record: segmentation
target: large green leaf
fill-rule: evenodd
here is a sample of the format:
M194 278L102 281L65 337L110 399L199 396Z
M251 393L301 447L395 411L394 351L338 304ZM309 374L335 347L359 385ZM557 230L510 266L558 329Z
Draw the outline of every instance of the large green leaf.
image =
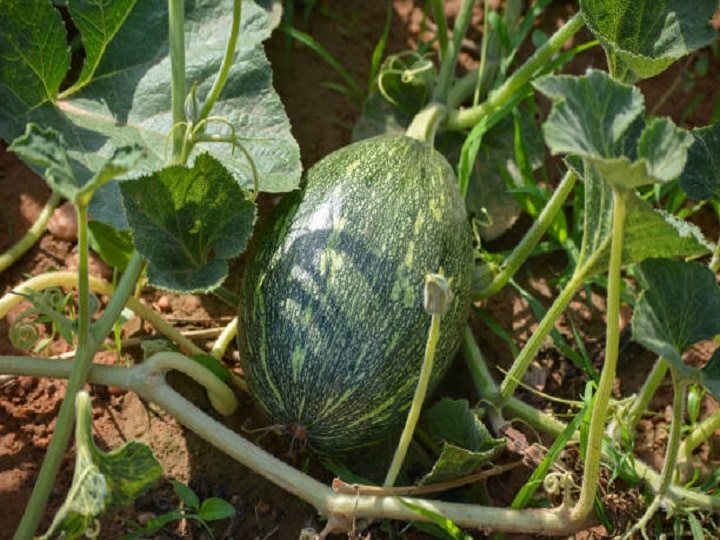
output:
M680 176L686 163L688 149L693 143L692 135L675 126L668 118L653 118L646 123L642 116L644 109L642 96L637 88L618 83L602 71L591 70L586 76L546 76L534 82L535 87L553 101L553 108L543 127L546 142L553 153L567 153L584 158L595 166L606 181L618 188L631 189L647 184L668 182Z
M239 255L244 249L251 234L255 217L255 206L245 195L224 166L208 154L200 154L192 167L172 166L135 180L128 180L121 184L123 199L134 237L135 247L148 260L148 278L151 284L168 290L184 292L205 292L221 284L228 272L227 259Z
M643 290L635 308L632 321L633 336L636 341L671 362L686 375L691 375L697 370L683 363L682 354L694 344L720 335L720 293L714 273L707 267L698 263L664 259L649 259L638 265L638 276Z
M162 468L149 447L142 443L131 441L116 449L107 453L101 451L96 447L92 438L92 407L89 395L83 391L76 396L75 404L77 416L76 431L76 442L77 446L73 481L65 502L58 511L49 529L42 538L48 539L59 533L70 540L85 537L86 531L98 529L95 523L97 517L106 509L113 506L124 506L129 504L163 474Z
M114 0L110 2L99 0L68 0L68 8L71 16L81 36L85 55L83 68L74 86L81 87L91 79L106 49L114 39L133 7L136 0Z
M61 20L47 0L0 0L2 11L11 13L12 18L3 17L0 25L0 138L12 140L23 132L28 121L54 129L64 136L75 169L82 179L93 175L117 147L138 144L148 149L145 172L161 169L166 161L166 139L172 127L170 69L167 2L162 0L139 0L114 3L112 13L100 8L98 4L70 3L70 9L82 34L88 57L77 84L58 96L58 86L67 71L67 45ZM250 0L243 0L239 42L224 90L211 113L228 121L228 125L212 121L207 127L207 134L229 133L231 124L257 168L261 190L273 192L288 191L298 186L301 168L298 147L291 134L289 122L279 98L272 87L272 74L262 46L277 19ZM202 3L187 2L185 16L186 75L188 86L194 85L200 102L207 96L223 58L233 16L232 1L210 0ZM211 149L243 188L253 185L253 169L248 157L227 144L213 143ZM93 216L119 228L127 227L117 187L114 182L98 193L92 207ZM190 163L209 146L201 147L190 158ZM50 29L49 38L36 28Z
M662 211L655 209L648 203L633 193L629 193L627 201L627 212L624 230L622 265L635 264L649 258L670 257L697 257L712 252L714 247L696 226ZM612 210L612 189L593 165L575 158L569 158L568 163L585 182L584 227L581 251L576 272L581 272L586 279L606 271L609 263L611 236Z
M441 482L465 476L476 471L478 467L492 459L504 445L504 439L494 439L476 414L470 409L466 400L454 400L445 397L426 412L425 419L425 427L435 437L443 441L442 452L432 470L422 479L421 484L427 484Z
M20 2L16 0L0 0L0 11L3 15L0 19L0 126L12 121L13 111L32 110L44 102L55 100L61 84L65 77L70 64L70 57L65 28L60 14L46 1L34 1ZM20 135L24 129L24 121L22 126L13 131L0 130L0 136L8 141Z
M604 47L611 72L617 77L629 82L659 74L677 60L712 42L716 36L709 22L717 8L717 0L656 0L641 2L634 0L580 0L580 6L587 25Z
M720 121L710 126L691 131L694 141L688 152L687 165L680 178L680 185L690 197L699 200L720 200Z

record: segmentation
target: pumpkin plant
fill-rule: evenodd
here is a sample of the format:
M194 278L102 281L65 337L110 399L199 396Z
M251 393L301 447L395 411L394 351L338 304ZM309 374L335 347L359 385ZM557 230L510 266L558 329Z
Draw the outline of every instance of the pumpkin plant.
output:
M585 527L595 504L602 459L624 475L646 483L655 495L644 516L627 535L644 530L661 504L675 505L680 512L717 511L718 498L675 482L677 467L720 422L719 413L704 419L682 439L683 409L690 383L720 396L717 354L701 369L684 364L682 354L694 343L720 335L720 297L714 275L720 264L717 248L696 227L647 203L637 189L676 183L694 200L718 199L717 127L688 132L667 119L648 116L637 84L716 39L709 22L718 2L659 1L641 8L629 0L581 0L580 10L518 66L515 55L543 1L522 17L519 2L509 0L502 15L487 15L479 68L457 79L455 73L474 2L462 0L451 37L441 1L430 2L437 29L437 62L413 52L387 58L355 132L357 141L323 158L300 180L299 155L260 44L280 19L275 11L248 0L189 7L176 0L162 6L143 0L115 1L109 11L71 0L66 7L83 40L83 68L68 78L70 55L60 14L45 0L22 3L0 0L5 17L0 22L0 136L47 180L54 193L50 206L67 197L78 209L80 265L77 273L56 272L28 280L0 301L0 315L25 298L33 304L27 315L42 314L74 338L77 349L73 362L29 357L0 357L0 373L68 377L68 390L41 474L16 538L30 538L35 533L78 410L78 459L73 489L49 532L79 537L106 507L128 501L160 473L151 455L134 444L105 457L90 444L84 382L122 386L159 405L184 425L243 464L311 504L329 520L319 536L354 530L358 520L387 518L442 523L449 531L458 526L536 534L570 534ZM572 193L577 196L584 230L569 277L503 380L496 383L467 324L468 314L510 284L545 234L566 243L564 205ZM607 298L605 357L598 378L590 377L583 407L568 424L521 401L515 393L530 363L577 291L599 276L605 277ZM237 404L232 386L250 391L274 424L322 454L336 454L390 437L400 439L382 488L337 480L331 488L264 451L193 405L166 384L163 373L179 369L205 386L218 413L231 415ZM239 316L224 332L210 358L132 295L139 280L173 292L233 294L223 288L229 261L244 251L252 231L258 191L281 193L301 186L278 206L250 250L239 296ZM556 440L509 509L423 498L421 493L479 479L477 470L501 449L508 419L518 417ZM473 408L465 401L442 399L425 413L424 423L443 444L420 487L396 487L427 394L435 388L460 348L477 389ZM632 323L634 339L659 356L640 393L620 413L610 395L618 366L620 293L624 270L632 271L640 286ZM160 351L129 369L93 364L93 359L125 305L153 324L184 352ZM664 466L659 473L637 458L623 460L622 434L632 431L668 370L674 385L673 416ZM515 181L508 162L530 176L541 161L540 135L552 153L564 155L565 173L540 210L535 199L506 194L506 180ZM130 234L134 247L116 287L87 275L89 216L108 227L96 238L102 252ZM553 75L569 54L562 47L585 26L605 51L609 69L579 76ZM569 442L579 441L584 473L577 498L571 478L547 471ZM485 245L515 222L521 207L535 216L533 223L510 253L491 253ZM525 508L545 474L564 490L561 503L551 508ZM77 286L77 316L70 317L41 291L60 286ZM244 380L216 361L237 333ZM539 133L527 109L535 93L547 96L553 106ZM91 293L112 297L100 315ZM32 236L5 257L8 264L33 241ZM132 42L143 44L134 58L125 49ZM711 256L709 264L689 261Z

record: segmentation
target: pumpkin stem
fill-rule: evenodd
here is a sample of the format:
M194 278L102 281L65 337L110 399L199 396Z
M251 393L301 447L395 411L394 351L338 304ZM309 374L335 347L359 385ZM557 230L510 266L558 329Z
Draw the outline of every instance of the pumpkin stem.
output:
M406 131L406 136L422 141L433 146L435 136L441 124L445 122L448 112L447 108L444 104L436 102L432 102L415 115L415 116Z

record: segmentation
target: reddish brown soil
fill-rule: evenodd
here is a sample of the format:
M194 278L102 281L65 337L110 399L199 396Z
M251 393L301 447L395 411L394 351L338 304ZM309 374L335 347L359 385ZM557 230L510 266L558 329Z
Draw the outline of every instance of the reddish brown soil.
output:
M220 496L236 504L239 516L232 522L225 521L215 530L219 538L294 538L306 526L322 527L312 509L208 445L151 404L142 402L135 394L98 387L92 387L95 436L100 446L111 449L132 438L150 444L169 478L191 483L201 497ZM17 377L0 380L0 540L11 537L23 512L54 427L54 419L64 392L64 381ZM348 98L322 85L341 82L336 72L311 51L277 33L266 46L275 67L275 84L287 109L306 166L350 141L350 130L360 111ZM320 1L306 21L299 6L295 25L317 38L362 85L366 84L370 59L387 14L385 1L342 2ZM686 126L704 125L710 122L718 95L718 61L714 58L708 76L691 79L692 63L678 64L660 77L642 84L649 105L660 104L658 113L669 115ZM1 147L0 152L0 253L13 244L35 220L49 195L48 187ZM183 329L219 327L234 314L223 303L193 296L176 296L150 291L143 298ZM74 244L47 233L30 252L0 277L0 294L22 282L24 277L71 265ZM574 400L583 392L584 382L578 369L549 344L540 353L532 380L546 393ZM134 507L104 516L102 538L116 538L128 530L124 519L144 520L177 507L177 501L167 480L139 499ZM535 320L527 304L509 288L483 305L521 347L532 331ZM594 294L590 301L580 296L569 308L596 363L602 362L603 332L603 303L601 294ZM393 0L394 14L387 52L398 52L410 46L421 29L420 10L424 3L411 0ZM617 393L624 396L637 390L653 361L636 346L626 347L618 378ZM619 523L631 522L642 513L641 494L617 484L603 494L612 519ZM637 452L650 462L661 464L665 440L666 418L660 416L643 421L637 440ZM520 281L548 305L554 295L548 283L562 270L565 260L550 256L537 263ZM481 322L474 322L478 341L492 364L507 368L513 359L507 345ZM531 471L525 468L488 482L488 493L495 504L507 504ZM42 526L46 527L65 496L72 474L72 452L66 458ZM249 398L241 395L241 411L226 422L238 431L245 425L260 426L263 421ZM154 538L202 537L200 531L183 522L174 524ZM568 70L581 73L589 66L601 67L605 59L597 49L573 62ZM557 2L543 23L549 30L559 25L571 9L565 2ZM720 433L699 455L708 469L716 465L720 449ZM8 321L0 321L0 355L19 354L7 339ZM196 387L176 377L174 383L205 408L206 400ZM287 441L269 434L261 443L280 455L286 455ZM701 223L709 237L717 239L718 225L712 214L702 214ZM670 388L663 388L652 405L663 413L669 402ZM125 335L140 335L153 330L136 322L125 330ZM70 348L59 340L43 353L49 355L64 353ZM140 356L138 348L125 349L122 362ZM380 525L372 529L372 538L389 538ZM451 376L447 385L453 395L463 391ZM412 530L395 535L400 538L427 538ZM511 245L519 231L512 231L499 241ZM103 353L96 361L117 362L113 353ZM703 98L685 119L684 114L697 95ZM604 537L604 528L594 528L584 536ZM713 401L705 397L704 412L717 408ZM551 406L542 399L528 395L536 406ZM558 326L565 335L572 336L566 320ZM664 100L667 89L679 80L689 84L677 84ZM698 351L699 362L708 357L706 349ZM317 474L326 482L332 477L318 469ZM299 465L307 456L287 458ZM234 358L229 356L226 364L236 370ZM449 14L458 2L447 2ZM480 29L480 12L473 22ZM576 456L568 451L570 466Z

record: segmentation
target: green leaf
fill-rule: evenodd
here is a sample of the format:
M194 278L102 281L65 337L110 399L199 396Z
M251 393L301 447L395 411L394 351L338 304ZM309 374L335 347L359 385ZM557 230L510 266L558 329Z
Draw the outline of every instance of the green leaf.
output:
M67 40L65 26L60 15L48 0L0 0L0 52L0 127L15 115L17 110L31 110L46 102L55 100L61 84L64 79L70 64L70 56ZM21 131L8 134L1 130L0 135L9 141L20 135Z
M190 487L185 484L178 481L173 481L173 486L175 491L178 495L186 507L198 511L200 508L200 501L197 495Z
M684 169L688 149L693 143L693 137L666 118L653 118L646 124L642 116L644 105L639 89L619 83L603 72L592 70L586 76L546 76L534 82L535 87L553 100L553 108L542 128L546 141L553 153L567 153L584 158L594 165L606 181L619 188L630 189L653 183L665 183L677 178Z
M661 259L649 259L638 265L638 277L643 290L637 302L632 319L633 338L639 343L671 362L687 376L696 370L683 364L682 355L691 345L704 340L711 339L720 333L720 293L714 273L705 266L698 263Z
M623 244L623 265L638 263L649 258L670 257L697 257L712 252L714 248L704 237L700 230L692 224L657 209L633 193L628 195ZM568 158L567 163L584 179L585 191L584 218L584 230L577 272L581 272L585 279L606 271L609 263L611 235L612 207L612 191L610 185L604 181L595 167L574 158Z
M88 221L88 229L90 246L107 264L121 272L123 272L127 266L134 251L134 247L132 241L132 237L129 231L120 231L100 221Z
M75 539L83 537L88 530L97 528L96 518L106 509L112 506L123 506L128 504L162 475L163 471L161 466L154 457L149 447L141 443L132 441L108 453L102 452L96 447L92 438L92 408L89 395L85 392L78 392L75 403L77 417L76 430L76 442L77 446L73 481L65 502L58 511L49 529L42 538L51 538L58 533L64 533L63 538Z
M68 0L68 8L73 21L81 36L85 55L83 68L72 88L80 88L91 79L110 43L115 37L134 6L138 0L116 0L109 2L98 0Z
M654 0L650 2L638 2L634 0L580 0L580 6L587 25L605 49L611 73L616 77L631 82L653 76L663 71L677 60L711 43L717 37L709 22L717 8L717 0Z
M52 129L45 130L34 124L29 124L24 135L14 140L9 148L10 151L14 152L27 163L38 166L43 172L42 176L53 191L58 191L64 198L73 199L81 187L80 182L77 178L68 158L66 145L62 136L56 131Z
M466 400L455 400L444 398L427 411L425 418L425 425L428 431L435 437L444 441L441 454L430 473L421 480L421 484L427 484L441 482L465 476L472 473L480 466L493 458L504 445L504 439L496 439L491 436L487 429L474 412L470 409Z
M700 378L702 383L709 392L714 396L716 400L720 400L720 349L716 349L710 359L700 371Z
M720 200L720 121L711 126L697 129L691 131L694 141L688 152L686 167L680 177L680 184L683 190L692 198L699 200Z
M226 276L228 269L226 259L237 256L243 251L252 232L255 216L255 206L245 195L227 170L214 158L206 153L198 157L193 167L172 166L140 179L127 181L121 184L123 199L137 250L148 260L148 279L155 286L176 292L206 292L220 285Z
M94 6L75 5L75 15L88 18L78 27L87 32L92 25L102 30L103 37L81 35L92 53L82 73L80 81L56 100L58 82L27 102L19 100L12 92L23 96L25 81L17 82L14 73L24 67L20 56L6 53L7 36L0 44L0 138L11 141L23 132L28 121L53 128L63 136L81 184L98 172L116 148L137 144L148 149L148 157L143 166L145 173L161 169L166 162L166 139L172 128L171 91L167 2L137 0L130 5L124 1L105 16ZM200 143L189 158L190 165L204 150L211 149L242 187L253 186L253 162L258 174L259 186L262 191L283 192L298 187L301 170L298 146L291 134L289 121L280 100L272 86L272 72L262 45L277 22L276 14L267 12L250 0L242 3L242 16L238 46L223 92L213 108L212 116L224 118L229 124L210 121L204 132L209 136L234 134L248 155L227 143ZM197 96L202 103L210 91L222 60L232 24L233 2L212 1L187 4L185 14L185 49L188 86L195 85ZM112 182L96 193L90 209L93 217L121 229L128 228L116 182ZM40 20L36 21L32 6L43 2L19 2L1 0L18 12L17 18L30 18L35 28L44 28ZM22 44L24 52L32 58L41 55L45 36ZM67 70L67 62L54 61L53 65L64 65L61 81ZM7 29L4 16L0 28Z
M203 501L198 512L200 518L207 521L214 521L232 517L235 513L235 507L229 502L223 499L212 497Z
M617 157L617 150L632 124L642 115L644 110L643 97L638 88L619 83L603 72L596 70L590 70L586 76L545 76L533 82L534 87L553 101L553 108L543 128L546 141L554 153L568 153L585 157Z

